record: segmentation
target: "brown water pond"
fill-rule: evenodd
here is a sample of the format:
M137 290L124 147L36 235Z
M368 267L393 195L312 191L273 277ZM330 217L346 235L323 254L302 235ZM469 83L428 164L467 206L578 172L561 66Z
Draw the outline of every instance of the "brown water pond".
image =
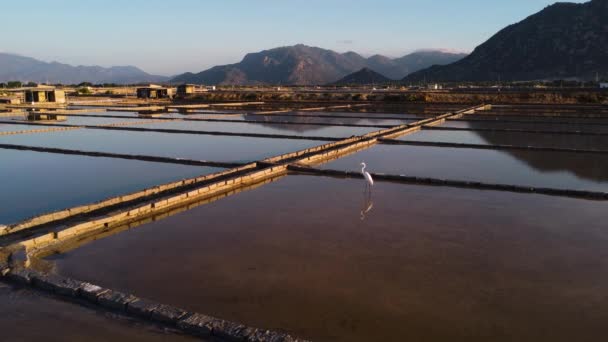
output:
M115 341L152 341L156 342L183 341L195 341L196 339L164 331L160 328L122 317L109 313L100 312L90 308L54 299L43 294L25 289L12 288L0 282L0 322L1 340L7 342L43 341L54 342L75 342L86 341L90 342Z
M207 314L255 326L283 330L318 341L593 341L604 337L608 306L604 289L608 286L608 234L605 228L606 203L556 197L438 187L428 187L379 182L371 195L365 194L363 181L307 176L289 176L270 184L87 244L61 255L54 256L59 273Z

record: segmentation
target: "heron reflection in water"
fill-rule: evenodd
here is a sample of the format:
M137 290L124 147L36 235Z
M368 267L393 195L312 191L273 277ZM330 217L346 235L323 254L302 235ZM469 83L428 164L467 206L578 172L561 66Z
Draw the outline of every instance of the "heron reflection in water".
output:
M363 222L366 218L367 214L373 209L372 192L372 188L374 184L373 179L369 172L366 171L366 167L367 167L365 163L361 163L362 168L361 171L366 183L365 185L363 202L362 207L360 214L360 217Z

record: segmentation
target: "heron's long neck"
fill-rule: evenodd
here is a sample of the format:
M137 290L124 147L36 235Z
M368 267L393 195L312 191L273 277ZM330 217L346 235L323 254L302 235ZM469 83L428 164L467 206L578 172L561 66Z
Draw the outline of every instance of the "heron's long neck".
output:
M364 173L366 168L366 165L363 165L361 172Z

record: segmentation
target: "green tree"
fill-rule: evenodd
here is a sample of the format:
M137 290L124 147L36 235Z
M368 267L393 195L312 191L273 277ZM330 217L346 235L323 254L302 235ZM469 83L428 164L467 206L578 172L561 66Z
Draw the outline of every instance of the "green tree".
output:
M18 88L22 87L22 82L18 81L9 81L7 84L8 88Z

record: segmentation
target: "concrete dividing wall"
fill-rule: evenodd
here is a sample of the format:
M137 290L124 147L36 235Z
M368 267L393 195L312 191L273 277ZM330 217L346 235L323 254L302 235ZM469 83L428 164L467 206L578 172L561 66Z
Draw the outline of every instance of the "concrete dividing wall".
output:
M186 186L190 186L199 183L208 182L214 179L227 176L256 168L256 164L249 164L244 166L217 173L197 177L160 185L130 194L114 197L95 203L76 207L40 215L15 224L0 228L0 236L16 232L57 221L109 207L136 200L160 194Z
M457 143L445 142L410 141L387 139L378 139L378 143L385 144L400 145L421 146L442 147L457 148L483 149L488 150L525 150L529 151L552 152L582 153L591 154L608 154L608 150L580 149L545 147L535 146L513 145L480 144Z
M145 205L127 214L128 217L147 215L152 212L187 201L189 197L207 196L220 192L228 191L242 185L263 180L274 176L278 173L286 173L286 164L291 163L309 165L316 164L326 160L333 159L353 151L369 147L377 143L377 138L390 138L419 131L421 126L451 117L487 108L486 104L451 113L441 115L414 123L381 130L299 151L265 159L262 163L278 165L262 170L253 172L228 180L223 183L215 183L204 188L188 192L153 203ZM157 186L134 193L108 199L100 202L41 215L16 224L0 227L0 236L47 224L75 216L157 195L183 187L204 182L208 182L214 179L255 169L257 164L251 164L222 172ZM87 230L97 226L101 223L95 220L67 230L62 234L72 234L81 230ZM123 215L100 220L105 224L122 220Z
M121 233L121 232L143 226L149 223L167 218L200 206L215 202L235 194L255 189L269 183L270 183L283 177L282 176L265 179L255 184L244 185L226 192L216 194L212 196L189 201L152 215L142 215L138 217L121 224L102 227L70 236L64 236L59 240L59 234L51 233L21 242L19 246L15 246L12 250L17 250L24 246L26 249L29 260L36 263L41 260L52 254L63 253L76 249L93 241Z
M0 132L0 136L5 135L31 134L36 133L43 133L48 132L61 131L74 130L84 128L79 126L74 126L72 127L57 127L41 129L23 130L18 131ZM14 124L22 124L19 122L14 122Z
M92 234L96 234L100 231L114 228L140 219L144 217L159 214L190 203L233 191L246 186L262 182L266 180L287 174L287 165L277 165L258 170L254 170L243 175L224 180L213 182L187 192L179 193L159 198L143 203L131 205L102 216L91 218L84 222L77 223L59 231L38 236L32 239L19 242L18 245L26 248L28 255L34 255L41 249L47 248ZM140 193L131 194L129 200L133 199ZM165 186L174 186L170 184ZM83 210L89 207L85 206Z
M22 150L73 155L80 155L94 157L101 157L134 160L148 161L153 162L179 164L184 165L205 166L227 168L236 168L245 166L245 163L221 162L215 162L202 160L198 160L143 155L134 155L103 152L88 151L41 147L19 145L5 144L0 143L0 148L7 149Z
M304 108L284 110L266 111L256 112L251 114L265 115L272 114L278 114L297 111L295 112L310 111L321 111L325 110L338 109L352 108L359 107L368 106L371 104L358 104L354 105L351 104L347 105L342 105L330 106L318 107Z
M400 183L430 185L433 186L445 186L463 188L512 192L538 194L577 198L595 200L608 201L608 192L602 192L579 190L538 187L523 186L507 184L485 183L470 181L417 177L413 176L372 173L372 177L376 180L382 180ZM288 167L289 171L307 174L311 174L344 178L364 178L360 172L355 172L338 170L318 169L293 164Z
M483 132L497 132L520 133L547 134L562 135L570 135L593 136L608 136L608 133L598 132L591 132L560 130L546 130L524 129L508 128L504 129L500 128L475 128L453 127L446 127L425 125L423 129L431 130L454 131L460 131Z

